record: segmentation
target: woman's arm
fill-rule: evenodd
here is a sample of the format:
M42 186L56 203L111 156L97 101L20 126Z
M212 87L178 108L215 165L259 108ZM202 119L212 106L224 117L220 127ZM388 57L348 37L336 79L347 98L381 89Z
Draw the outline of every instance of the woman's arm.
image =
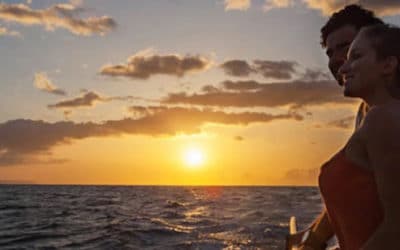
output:
M384 107L377 107L369 112L365 120L363 127L363 137L368 154L370 164L374 171L377 188L381 203L384 215L384 219L378 228L363 246L362 250L382 250L380 249L390 250L400 249L400 169L400 116L388 109Z
M324 209L318 217L316 218L308 229L304 231L302 231L294 235L289 235L287 239L286 245L286 249L291 249L295 245L299 245L301 242L303 235L307 230L311 230L314 235L315 236L313 237L318 239L318 243L316 243L310 242L310 245L314 245L322 243L326 243L328 240L334 236L334 233L331 227L326 210ZM304 246L299 246L297 249L301 250L306 249L315 250L319 250L323 249L322 247L314 248L310 247L312 246L302 245Z

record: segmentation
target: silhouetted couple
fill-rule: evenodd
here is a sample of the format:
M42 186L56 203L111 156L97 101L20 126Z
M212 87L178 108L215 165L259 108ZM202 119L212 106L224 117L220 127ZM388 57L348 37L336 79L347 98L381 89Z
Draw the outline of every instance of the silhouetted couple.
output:
M319 178L319 187L325 206L324 210L308 229L287 238L287 246L290 250L293 245L297 245L299 250L317 250L326 248L326 242L336 234L340 250L381 250L400 249L398 242L400 234L400 75L400 28L385 24L371 12L358 5L350 5L333 14L321 30L321 43L329 59L329 69L337 81L343 88L343 92L346 97L359 98L363 101L357 114L355 130L343 147L321 167Z

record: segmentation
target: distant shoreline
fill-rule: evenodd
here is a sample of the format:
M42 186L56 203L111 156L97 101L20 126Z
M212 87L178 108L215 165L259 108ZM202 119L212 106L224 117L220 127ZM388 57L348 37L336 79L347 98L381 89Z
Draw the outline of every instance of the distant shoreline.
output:
M300 188L305 187L303 188L310 187L318 187L314 185L170 185L164 184L166 185L138 184L44 184L32 183L10 182L0 182L0 186L14 185L27 186L91 186L96 187L96 186L100 187L104 186L109 187L206 187L210 188L215 187L252 187L256 188L258 187L279 188L289 188L298 187Z

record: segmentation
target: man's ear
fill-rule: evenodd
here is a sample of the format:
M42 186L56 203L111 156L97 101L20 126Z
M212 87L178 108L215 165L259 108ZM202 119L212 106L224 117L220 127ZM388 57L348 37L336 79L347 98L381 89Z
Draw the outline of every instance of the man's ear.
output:
M399 58L395 56L390 56L386 58L383 65L383 72L385 75L389 75L395 73L399 70L400 65L399 64Z

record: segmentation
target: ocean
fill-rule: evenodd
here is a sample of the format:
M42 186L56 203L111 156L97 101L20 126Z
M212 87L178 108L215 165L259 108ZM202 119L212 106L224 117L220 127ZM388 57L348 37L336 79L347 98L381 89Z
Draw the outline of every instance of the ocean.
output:
M0 249L210 249L284 249L284 236L288 233L288 222L291 215L296 216L299 228L306 227L322 209L319 191L317 187L241 187L151 186L61 186L39 185L0 185Z

